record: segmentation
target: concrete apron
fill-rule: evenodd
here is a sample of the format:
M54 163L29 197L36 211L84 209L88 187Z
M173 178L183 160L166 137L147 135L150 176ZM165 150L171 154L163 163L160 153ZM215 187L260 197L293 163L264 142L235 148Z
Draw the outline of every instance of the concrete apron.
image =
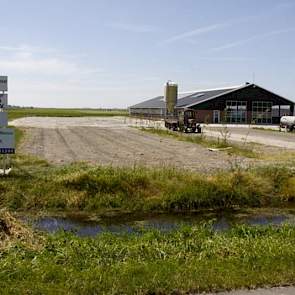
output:
M251 135L251 133L248 135L231 133L227 140L229 140L248 143L254 142L255 143L266 145L273 146L290 149L295 149L295 140L293 141L289 141L280 139L276 139L273 137L267 138L269 137L258 135ZM222 137L219 131L214 131L205 129L204 132L206 135L222 139Z

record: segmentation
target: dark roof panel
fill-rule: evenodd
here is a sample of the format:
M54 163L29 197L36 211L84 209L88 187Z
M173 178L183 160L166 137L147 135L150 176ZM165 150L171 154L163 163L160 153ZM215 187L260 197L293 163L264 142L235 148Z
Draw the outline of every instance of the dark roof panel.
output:
M164 96L159 96L154 98L153 98L140 103L132 106L129 108L165 108L166 106L164 99Z
M176 107L185 107L194 103L199 103L206 100L226 92L234 90L240 88L238 87L235 87L231 88L227 88L211 90L198 91L194 91L183 93L179 93L178 95L178 99ZM165 108L166 106L164 98L164 96L160 96L153 98L132 106L129 108Z
M206 90L193 91L184 93L179 93L176 107L181 108L189 107L215 98L227 93L248 87L258 87L262 89L280 97L288 102L293 103L293 101L289 100L278 95L255 84L247 83L244 85L227 88L216 89ZM166 106L165 101L163 96L159 96L154 98L132 106L129 108L165 108Z
M236 89L240 87L236 87L234 88L228 88L212 90L207 90L195 92L178 100L177 105L177 107L185 107L189 105L191 105L195 103L197 104L207 100L216 96L218 96L224 93L235 90Z

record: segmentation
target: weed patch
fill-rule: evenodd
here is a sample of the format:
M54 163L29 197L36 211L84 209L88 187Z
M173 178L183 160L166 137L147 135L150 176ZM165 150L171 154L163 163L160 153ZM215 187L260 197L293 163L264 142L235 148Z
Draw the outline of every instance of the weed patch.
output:
M283 206L294 200L294 170L282 167L268 167L245 170L240 169L208 175L168 168L153 168L135 167L131 168L105 167L94 167L83 164L74 164L60 167L52 166L44 161L37 159L17 156L14 160L14 168L9 176L0 178L0 206L15 210L77 211L81 210L88 211L118 210L127 211L176 211L180 210L219 209L240 207Z

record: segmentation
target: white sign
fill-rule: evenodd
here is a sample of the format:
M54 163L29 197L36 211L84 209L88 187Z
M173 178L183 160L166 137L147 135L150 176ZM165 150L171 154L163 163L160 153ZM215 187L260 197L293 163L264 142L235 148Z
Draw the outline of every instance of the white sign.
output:
M0 112L0 127L7 127L8 123L8 113L6 112Z
M14 154L15 152L15 136L14 129L10 128L0 128L0 154Z
M8 102L8 95L6 94L0 94L0 109L2 109L7 108Z
M0 76L0 91L8 91L8 77L6 76Z

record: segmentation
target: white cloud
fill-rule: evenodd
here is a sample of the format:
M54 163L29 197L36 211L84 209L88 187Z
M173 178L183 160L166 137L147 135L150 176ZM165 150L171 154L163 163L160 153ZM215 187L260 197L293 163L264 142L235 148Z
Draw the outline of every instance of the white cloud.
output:
M279 2L276 6L275 8L278 9L289 9L294 7L295 5L294 1L281 1L283 2Z
M251 21L259 20L263 17L270 17L280 9L289 9L295 6L294 1L286 1L279 4L273 7L268 11L261 14L240 18L232 19L223 23L219 23L206 26L187 31L181 34L175 35L171 37L159 42L158 45L163 45L173 43L177 41L184 40L188 43L193 44L199 44L192 37L216 31L227 27L244 23L248 23ZM228 47L233 47L246 43L252 40L252 38L239 41L230 44L226 44L224 49ZM279 33L271 32L271 35ZM266 33L266 36L260 36L263 37L268 37ZM258 37L254 37L255 40Z
M191 37L207 33L215 31L225 27L228 24L215 24L204 27L196 28L196 29L185 32L181 34L175 35L165 40L160 42L159 45L162 45L171 43L185 39L189 39L190 42L192 42Z
M119 30L124 31L136 33L147 33L156 31L157 29L155 26L139 24L132 24L122 23L112 22L105 25L108 27Z
M1 55L0 64L1 71L11 75L21 74L26 75L38 75L39 77L51 75L60 76L87 75L101 73L103 70L99 68L86 67L62 55L59 55L56 50L24 45L15 47L9 46L0 46Z
M96 105L97 99L102 93L107 91L107 87L101 82L107 74L103 69L98 67L85 65L82 60L70 55L60 53L58 50L23 45L18 46L0 46L0 63L1 75L9 75L9 104L25 106L26 105L60 107L64 106L71 107L71 106Z
M16 59L0 60L0 67L2 71L10 73L33 74L37 74L46 75L50 74L61 75L74 74L72 73L78 72L77 65L53 58L49 58L37 59L29 57L21 57Z
M220 62L241 62L250 61L254 61L255 59L251 57L217 57L213 56L215 57L199 57L198 59L206 61L210 61L215 62L213 61Z
M241 40L240 40L233 42L228 43L221 46L215 47L208 50L208 52L216 52L232 48L245 44L258 39L262 39L278 35L293 32L295 31L295 28L289 28L285 29L275 30L273 31L261 34L254 35L248 38Z
M13 52L31 53L29 54L37 53L52 53L57 52L55 49L51 48L43 48L35 46L33 46L25 44L20 44L22 45L14 46L0 46L0 51Z

